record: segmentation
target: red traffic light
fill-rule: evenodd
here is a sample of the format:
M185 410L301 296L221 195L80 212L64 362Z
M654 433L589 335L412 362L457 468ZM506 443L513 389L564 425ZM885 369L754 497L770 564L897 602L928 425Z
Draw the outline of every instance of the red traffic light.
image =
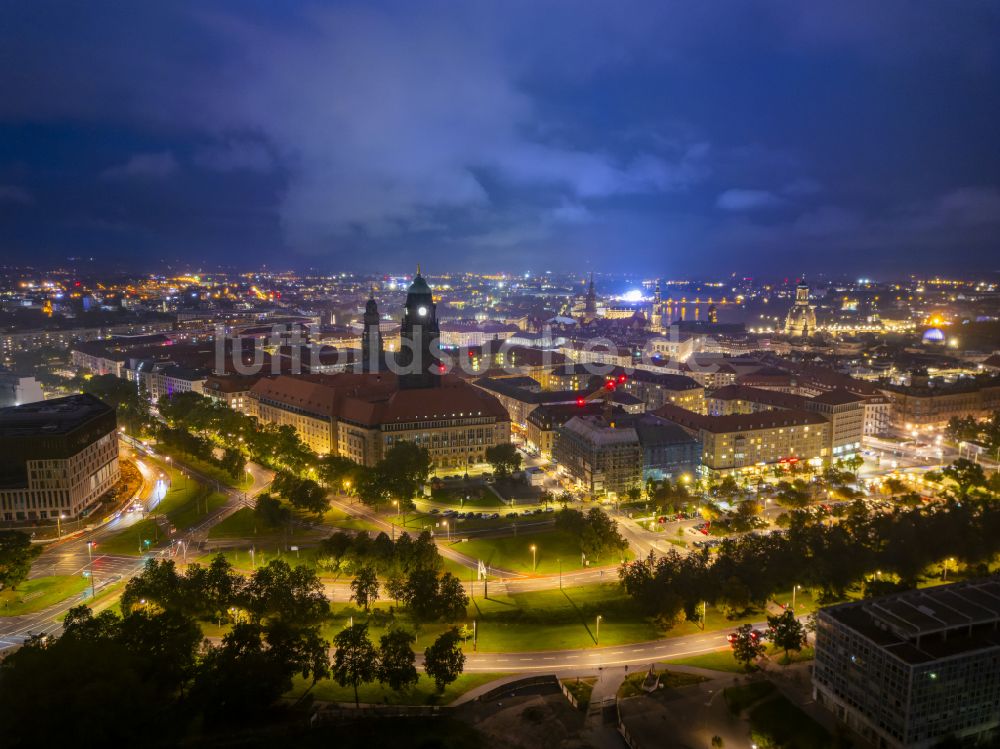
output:
M626 375L625 374L621 374L618 378L618 383L625 383L627 379Z
M577 397L576 402L577 406L582 408L585 404L585 399L582 397Z
M605 388L609 391L614 391L615 389L615 385L614 381L609 381L605 384Z

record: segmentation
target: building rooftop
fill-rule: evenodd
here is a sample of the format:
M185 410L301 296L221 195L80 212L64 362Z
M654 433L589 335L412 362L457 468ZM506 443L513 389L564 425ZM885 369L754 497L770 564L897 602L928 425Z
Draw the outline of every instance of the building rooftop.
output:
M828 405L843 405L852 403L865 402L867 398L859 394L852 393L843 389L836 389L819 394L810 400L815 403L820 403Z
M828 423L823 417L815 413L797 410L776 410L747 414L737 414L721 416L711 416L698 414L672 404L667 404L651 413L657 415L691 430L703 430L714 433L725 433L810 425L824 425Z
M596 446L625 445L639 445L638 433L628 420L619 426L613 419L610 424L601 416L593 416L585 415L572 417L563 426L564 430L577 434L587 442Z
M65 434L97 417L113 413L113 409L95 396L88 394L78 394L60 398L0 409L0 437L9 437Z
M442 376L438 387L400 390L397 377L391 373L340 373L328 375L280 376L261 380L251 388L250 396L262 401L294 408L324 419L340 419L367 427L445 418L492 417L499 421L509 421L507 410L491 395L452 375Z
M719 388L706 394L706 398L718 400L750 402L782 409L805 409L806 399L802 397L772 390L762 389L733 384Z
M988 648L1000 648L1000 578L992 577L984 579L909 591L866 601L838 605L823 610L823 614L852 629L907 663L920 664L946 657Z

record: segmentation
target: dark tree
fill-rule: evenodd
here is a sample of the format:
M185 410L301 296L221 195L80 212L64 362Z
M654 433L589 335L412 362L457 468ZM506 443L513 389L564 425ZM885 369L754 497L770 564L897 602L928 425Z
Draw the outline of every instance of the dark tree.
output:
M290 522L292 515L290 509L283 504L280 499L268 493L258 495L254 509L255 517L262 526L272 528L279 528Z
M375 570L372 566L362 566L357 571L350 585L352 593L351 600L353 600L367 612L370 610L370 606L378 598L379 586Z
M367 623L356 623L337 634L334 639L335 652L332 671L334 679L342 686L352 685L354 691L356 706L359 706L358 688L360 684L375 681L378 671L378 653L368 636Z
M406 630L394 629L380 638L378 665L376 676L379 682L386 684L392 689L397 692L416 684L419 680L419 676L415 666L415 654L412 648L416 636Z
M424 656L424 670L433 679L439 692L443 692L445 687L456 680L461 674L464 668L465 656L460 647L461 635L458 628L452 627L438 637L432 645L425 649Z
M486 449L486 460L490 463L497 478L506 478L519 470L522 462L521 456L514 445L510 443L501 443Z
M329 613L329 605L322 585L313 569L303 566L292 568L282 560L272 560L267 566L258 568L247 583L243 596L246 607L254 621L269 619L281 619L298 625L320 623Z
M766 648L762 635L748 623L739 626L736 631L731 637L731 646L735 660L743 664L745 668L749 668L754 661L764 654Z
M31 539L27 534L17 531L1 531L0 536L0 590L9 587L13 589L28 577L33 560L42 552L42 547L31 543Z
M805 643L806 639L806 627L798 621L791 610L786 610L780 615L768 617L769 632L768 636L775 646L784 650L786 662L791 650L800 651Z

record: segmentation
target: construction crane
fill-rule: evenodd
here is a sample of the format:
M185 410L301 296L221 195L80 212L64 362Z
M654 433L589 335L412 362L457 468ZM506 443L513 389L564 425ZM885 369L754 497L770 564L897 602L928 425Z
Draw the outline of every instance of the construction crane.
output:
M599 399L603 400L603 407L602 416L609 425L613 424L611 420L614 394L619 386L624 385L627 380L626 374L620 374L616 377L611 375L606 376L604 384L602 386L586 396L578 396L576 402L577 406L582 407L588 403Z

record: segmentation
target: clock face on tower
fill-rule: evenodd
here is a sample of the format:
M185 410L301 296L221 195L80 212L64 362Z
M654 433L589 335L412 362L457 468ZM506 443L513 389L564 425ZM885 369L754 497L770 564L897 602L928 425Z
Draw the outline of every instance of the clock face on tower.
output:
M418 315L422 317L427 315L427 308L424 306L420 306L417 310Z

